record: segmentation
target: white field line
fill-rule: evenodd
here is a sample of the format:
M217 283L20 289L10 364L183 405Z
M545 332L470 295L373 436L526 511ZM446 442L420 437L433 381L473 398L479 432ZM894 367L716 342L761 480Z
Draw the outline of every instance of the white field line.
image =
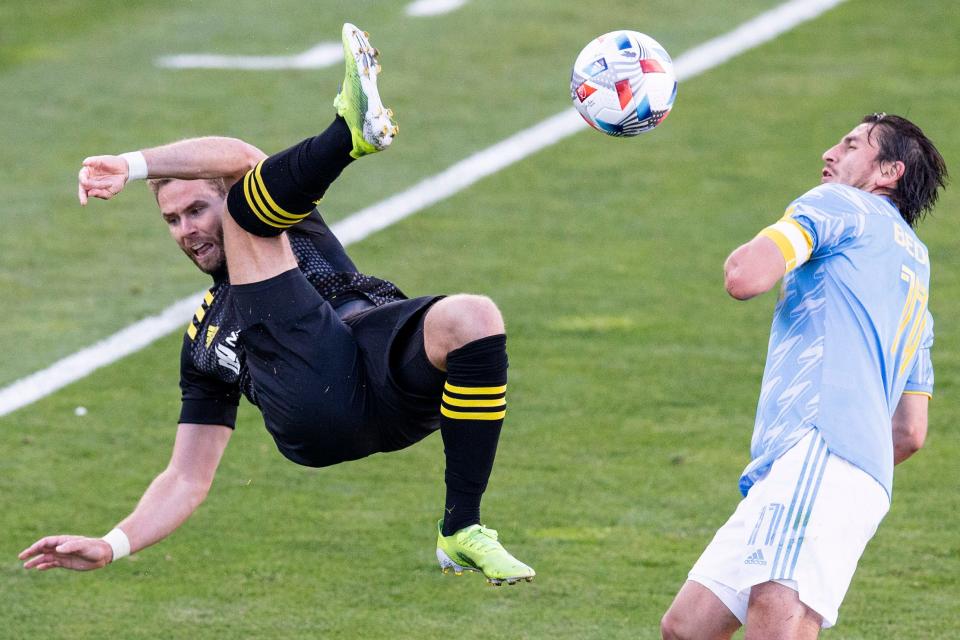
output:
M323 42L300 54L289 56L247 56L200 54L184 54L159 57L155 61L156 66L165 68L184 69L230 69L253 70L310 69L322 68L338 64L343 58L342 44L338 42Z
M296 55L276 56L221 55L217 54L183 54L163 56L155 59L154 63L156 67L178 69L228 69L251 70L314 69L329 67L340 63L343 58L341 42L323 42L306 51ZM414 17L426 17L444 14L454 11L466 4L468 0L417 0L407 5L405 11L407 15Z
M417 0L407 5L405 12L408 16L423 17L445 14L452 12L466 4L468 0Z
M568 109L467 158L402 192L355 213L331 227L345 246L360 241L379 230L449 197L482 179L544 148L553 145L587 126L572 109ZM99 342L57 362L0 390L0 417L40 399L104 366L135 352L177 329L183 328L205 292L201 291L172 305L159 314L142 320ZM674 61L679 81L687 80L779 35L804 22L815 18L845 0L792 0L754 18L732 31L687 51Z

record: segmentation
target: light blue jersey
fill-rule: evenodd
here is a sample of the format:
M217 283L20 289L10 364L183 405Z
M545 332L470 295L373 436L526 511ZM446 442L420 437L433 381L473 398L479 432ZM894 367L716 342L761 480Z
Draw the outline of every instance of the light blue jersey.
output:
M930 266L927 250L889 200L846 185L824 184L811 190L792 203L781 221L761 232L776 242L789 266L774 315L751 449L752 460L741 475L740 488L744 495L780 455L786 452L812 428L818 428L830 451L869 473L892 495L893 457L891 418L903 393L933 393L933 370L929 354L933 339L933 321L927 308Z

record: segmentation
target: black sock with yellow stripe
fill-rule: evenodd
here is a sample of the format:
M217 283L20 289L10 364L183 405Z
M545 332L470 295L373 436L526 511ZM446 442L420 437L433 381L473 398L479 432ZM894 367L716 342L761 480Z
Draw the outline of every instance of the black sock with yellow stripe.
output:
M228 195L228 210L236 222L249 233L265 237L277 236L286 229L308 216L327 189L353 159L349 154L352 149L351 134L344 120L339 115L324 132L265 159L233 186Z
M441 431L446 459L445 479L447 492L444 519L442 529L443 535L449 535L464 527L480 522L480 502L492 469L499 437L506 409L507 356L505 335L500 334L479 339L449 353L447 357L447 375L441 407Z

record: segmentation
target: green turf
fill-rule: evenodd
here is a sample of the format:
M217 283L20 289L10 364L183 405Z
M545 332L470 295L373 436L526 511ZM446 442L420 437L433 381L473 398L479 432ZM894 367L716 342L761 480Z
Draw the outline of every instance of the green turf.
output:
M14 555L41 534L64 532L103 534L128 512L169 455L178 408L176 335L0 421L0 638L440 638L655 638L658 620L701 550L737 502L736 480L747 453L773 298L734 304L722 291L720 266L727 252L778 216L789 200L817 182L821 153L867 112L882 109L911 116L936 140L951 166L960 158L960 136L953 124L960 74L959 16L950 0L926 1L922 12L893 0L848 3L806 26L681 86L676 109L660 130L636 140L612 140L590 131L579 134L356 246L350 251L364 270L391 278L410 294L463 290L490 293L507 317L511 360L510 412L484 514L512 551L539 570L535 583L492 589L476 576L440 576L433 557L433 526L442 502L441 442L434 437L406 451L317 471L291 465L276 452L255 411L246 406L207 503L174 537L123 562L93 574L23 572ZM384 57L383 92L402 126L396 147L349 169L325 202L329 218L338 219L567 106L568 66L587 39L624 23L654 35L676 55L775 2L651 2L609 2L605 14L582 2L482 0L442 18L408 19L400 2L238 4L221 0L207 3L50 2L50 15L4 6L0 18L21 28L0 40L0 84L5 90L2 136L0 282L7 329L0 338L0 384L12 381L206 285L168 240L144 188L81 211L73 202L75 169L84 155L125 150L200 133L237 134L271 152L326 124L340 69L270 73L158 70L149 65L155 54L198 52L257 54L296 53L336 35L347 18L370 30ZM960 626L960 536L957 532L960 411L951 400L960 382L960 259L955 218L960 196L949 190L934 217L920 228L933 259L932 309L937 319L937 387L927 448L898 470L894 506L860 564L832 638L951 638Z

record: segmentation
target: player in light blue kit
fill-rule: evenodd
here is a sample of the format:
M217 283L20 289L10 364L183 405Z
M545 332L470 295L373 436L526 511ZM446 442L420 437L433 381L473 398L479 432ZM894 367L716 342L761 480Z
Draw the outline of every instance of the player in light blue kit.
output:
M730 295L743 301L769 290L783 277L782 292L775 310L751 448L751 460L739 480L744 499L698 560L660 625L664 638L728 638L743 624L746 639L816 638L821 627L832 626L863 550L889 508L894 466L922 447L927 427L927 405L933 389L933 370L929 354L933 339L933 320L927 308L930 268L927 249L911 229L935 203L948 175L941 155L917 126L898 116L874 113L823 154L822 184L791 203L782 219L733 252L725 263L725 284Z

